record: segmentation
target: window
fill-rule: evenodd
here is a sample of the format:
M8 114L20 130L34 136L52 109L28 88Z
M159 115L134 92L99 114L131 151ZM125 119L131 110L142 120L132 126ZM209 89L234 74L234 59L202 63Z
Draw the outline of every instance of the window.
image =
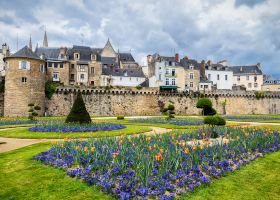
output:
M258 81L257 80L257 76L254 76L254 82Z
M194 74L192 73L190 73L190 76L189 76L192 81L194 78Z
M193 82L190 82L190 88L193 88Z
M249 80L249 76L246 76L246 80Z
M53 81L59 81L59 77L60 77L58 72L54 72L53 75Z
M166 81L166 85L169 85L169 79L167 77Z
M199 86L202 88L203 88L203 85Z
M208 85L204 85L204 89L208 89Z
M45 65L41 64L40 65L39 71L44 73L45 71L44 66Z
M161 74L159 74L159 81L161 81Z
M80 74L80 79L83 80L85 76L83 75L85 74Z
M91 85L95 86L94 85L94 81L91 81Z
M91 54L91 60L96 60L96 55L95 54Z
M217 80L221 79L220 78L219 74L217 74Z
M75 75L73 74L70 75L70 80L74 80L75 78L74 79Z
M175 69L172 69L172 76L175 76Z
M240 76L237 76L237 81L240 81Z
M225 75L225 80L228 80L228 75Z
M248 83L248 88L252 88L252 83Z
M30 68L30 63L26 61L20 61L19 64L19 69L25 70L29 70Z
M129 77L130 81L132 80L131 76L130 79Z
M63 63L60 63L60 68L63 68Z
M25 77L23 77L21 78L22 82L27 82L27 78Z
M93 67L91 67L91 74L94 74L95 72L95 68Z
M169 61L169 66L172 66L172 61Z
M139 80L137 77L136 79L137 83Z
M211 80L211 74L208 74L208 80Z
M75 60L79 60L79 53L74 53L74 56Z
M52 63L50 62L48 62L48 67L52 67Z
M190 69L193 70L194 68L194 66L192 65L190 65Z
M122 77L120 77L120 81L122 81Z
M170 74L169 73L169 69L166 69L166 75Z
M79 66L80 70L81 71L85 71L85 65L81 65Z
M58 63L54 63L54 68L57 68L58 67Z
M74 69L74 64L71 64L71 68Z
M172 85L177 85L175 83L175 79L172 79Z
M254 83L254 87L257 88L258 87L258 83Z

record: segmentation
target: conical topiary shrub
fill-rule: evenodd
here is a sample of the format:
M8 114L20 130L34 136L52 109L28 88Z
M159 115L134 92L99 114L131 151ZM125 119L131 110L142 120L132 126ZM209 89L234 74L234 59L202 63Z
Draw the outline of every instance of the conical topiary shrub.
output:
M91 118L89 114L86 109L82 96L80 91L79 91L72 108L69 114L66 119L66 123L91 123Z

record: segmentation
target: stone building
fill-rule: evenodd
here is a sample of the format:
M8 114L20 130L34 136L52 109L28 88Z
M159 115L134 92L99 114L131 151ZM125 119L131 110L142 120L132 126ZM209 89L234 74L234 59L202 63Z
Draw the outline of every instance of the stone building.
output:
M243 86L247 89L246 90L250 91L254 90L257 91L262 89L261 87L263 83L264 79L264 77L263 73L261 69L261 65L259 63L255 65L231 66L230 68L233 72L233 85L236 86Z
M199 89L200 75L199 66L200 66L198 62L196 60L192 59L189 59L186 55L184 58L180 60L180 63L182 67L183 65L185 76L184 74L184 79L185 83L184 86L184 90L189 91L198 91Z
M28 104L32 103L41 107L41 109L38 113L39 115L43 115L45 110L45 71L46 73L45 61L32 51L29 47L25 46L17 52L5 58L5 60L7 63L7 67L5 79L4 112L4 116L28 116Z
M261 85L262 91L278 91L279 93L280 89L280 80L268 80L264 81L264 82L262 86Z

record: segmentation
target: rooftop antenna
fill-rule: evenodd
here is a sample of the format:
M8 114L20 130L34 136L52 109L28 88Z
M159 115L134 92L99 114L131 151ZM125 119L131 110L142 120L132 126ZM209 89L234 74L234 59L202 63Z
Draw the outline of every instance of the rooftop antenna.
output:
M81 40L82 46L84 43L84 35L85 34L81 33Z

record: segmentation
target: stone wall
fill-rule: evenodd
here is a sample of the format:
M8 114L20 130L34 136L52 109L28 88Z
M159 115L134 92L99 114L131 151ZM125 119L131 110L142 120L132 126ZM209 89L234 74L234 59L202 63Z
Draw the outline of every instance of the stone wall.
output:
M173 102L175 106L175 113L182 115L193 115L200 114L200 110L195 107L198 98L193 95L182 93L170 94L172 93L159 93L158 91L150 89L136 90L119 90L115 89L111 90L93 89L81 89L85 103L90 115L95 116L112 116L123 115L127 116L140 115L161 115L160 111L159 102L163 102L167 106L169 102ZM220 92L205 93L205 96L210 98L212 100L214 108L221 114L233 115L236 114L280 114L280 93L267 93L264 98L258 100L253 92L218 91ZM59 88L56 94L53 95L52 99L46 101L47 114L56 116L68 114L74 101L75 93L80 89L70 88Z

